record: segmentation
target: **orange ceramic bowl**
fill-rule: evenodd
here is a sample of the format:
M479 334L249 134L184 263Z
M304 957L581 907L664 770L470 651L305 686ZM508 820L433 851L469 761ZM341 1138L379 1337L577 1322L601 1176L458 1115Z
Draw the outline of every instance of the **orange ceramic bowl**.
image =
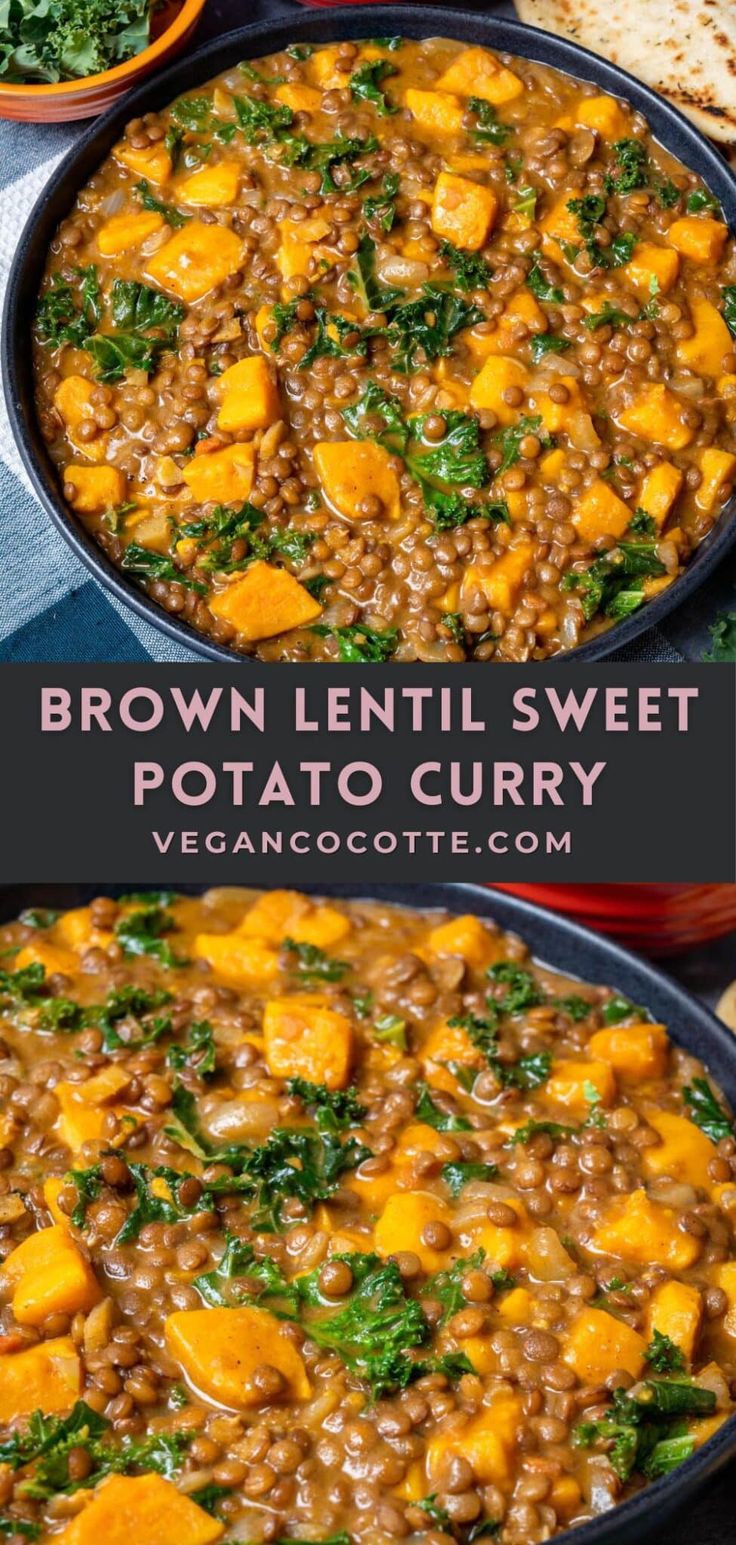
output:
M147 48L128 60L108 70L88 77L51 84L0 84L0 117L27 122L57 122L84 119L99 115L132 86L152 71L175 57L194 33L206 0L183 0L172 19L167 25L165 10L159 17L160 24L157 34ZM173 10L173 0L167 11Z

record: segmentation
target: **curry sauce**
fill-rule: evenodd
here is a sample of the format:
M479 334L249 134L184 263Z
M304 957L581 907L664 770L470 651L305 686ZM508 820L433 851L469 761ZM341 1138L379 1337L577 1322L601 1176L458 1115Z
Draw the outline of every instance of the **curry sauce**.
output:
M85 188L52 243L34 328L38 414L66 501L116 563L164 608L214 640L265 660L544 660L614 625L671 585L722 513L736 473L736 257L719 205L699 179L654 141L644 118L630 106L549 67L443 39L304 45L241 65L161 111L138 117Z

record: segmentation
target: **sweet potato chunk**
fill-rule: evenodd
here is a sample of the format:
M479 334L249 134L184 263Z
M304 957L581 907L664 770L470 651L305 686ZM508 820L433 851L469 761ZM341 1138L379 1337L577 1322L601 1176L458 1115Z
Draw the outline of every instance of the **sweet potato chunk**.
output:
M695 501L698 508L706 513L710 513L725 500L727 487L732 487L736 474L736 457L733 453L721 450L715 447L708 447L699 452L697 458L701 473L701 482L695 494Z
M472 1467L477 1483L507 1488L511 1482L518 1438L522 1420L522 1403L518 1395L500 1391L492 1401L464 1424L442 1429L429 1439L427 1447L427 1475L433 1489L440 1489L446 1462L456 1456L465 1458Z
M679 270L679 255L671 248L648 242L639 242L636 246L632 258L621 270L622 277L628 281L641 297L648 299L654 293L664 295L671 289L677 278Z
M636 1380L644 1367L645 1338L623 1321L602 1310L586 1307L573 1319L562 1355L565 1362L574 1370L582 1384L596 1385L603 1382L615 1371L626 1371Z
M78 951L94 946L106 947L114 939L111 930L97 928L92 921L90 908L86 906L72 909L62 914L54 925L54 934L65 946Z
M99 252L104 256L113 256L138 246L150 236L163 228L165 222L162 216L155 211L141 211L140 213L124 214L111 217L97 232L97 244Z
M458 97L446 91L424 90L409 88L405 95L405 105L421 127L429 133L440 136L455 135L461 131L464 117L464 108Z
M442 1020L430 1033L418 1054L421 1065L431 1086L453 1093L457 1090L457 1079L448 1065L453 1063L459 1066L480 1069L485 1065L483 1055L473 1043L466 1029L460 1024L452 1024Z
M658 1264L677 1272L686 1270L699 1257L702 1242L679 1229L676 1212L671 1208L650 1200L642 1188L612 1202L597 1227L588 1248L596 1252L617 1256L638 1265Z
M526 1248L530 1233L529 1219L523 1204L517 1197L506 1198L508 1204L517 1215L518 1221L517 1225L503 1225L492 1223L483 1212L463 1223L458 1238L464 1253L468 1254L480 1248L485 1252L487 1263L498 1269L515 1270L524 1263Z
M439 1250L426 1243L423 1236L427 1225L432 1222L449 1223L450 1213L445 1204L431 1192L417 1191L402 1191L389 1197L375 1227L374 1238L376 1252L384 1258L405 1251L410 1251L418 1256L424 1270L431 1273L441 1269L449 1262L448 1249Z
M233 205L237 198L241 172L238 162L223 161L211 166L204 166L176 185L178 195L183 202L192 205L216 208Z
M680 491L683 480L683 472L669 462L661 462L645 474L639 491L638 506L655 520L658 530L662 529L669 513Z
M708 1171L709 1164L717 1155L716 1147L709 1137L688 1118L669 1111L652 1109L647 1111L647 1122L660 1136L661 1144L644 1149L642 1153L643 1168L649 1177L665 1175L708 1190L711 1183Z
M77 1350L71 1337L65 1336L43 1341L25 1350L0 1354L0 1422L5 1423L40 1409L48 1414L67 1411L72 1407L82 1389L82 1370Z
M234 988L266 987L278 972L278 954L260 939L244 937L240 932L234 931L226 934L198 934L194 940L194 952L196 957L207 960L216 975Z
M570 194L566 193L559 197L538 223L545 237L551 238L557 248L558 243L567 243L578 246L580 241L580 235L576 215L567 207L570 200Z
M707 298L691 296L689 301L690 319L695 331L691 337L677 340L676 350L679 361L694 373L711 377L719 377L722 372L724 357L733 353L733 339L720 311Z
M65 1228L54 1224L29 1236L13 1250L3 1263L2 1274L13 1289L12 1307L15 1320L21 1325L40 1325L48 1316L59 1313L71 1316L78 1311L89 1311L102 1295L91 1266Z
M244 251L240 238L227 227L192 219L172 235L168 242L147 260L146 277L178 295L183 301L190 303L199 299L239 269Z
M299 1076L332 1089L344 1088L348 1084L353 1052L353 1033L350 1021L346 1016L330 1008L324 998L314 993L295 993L267 1001L264 1009L263 1022L266 1062L270 1072L277 1077Z
M619 1077L635 1081L662 1078L666 1068L668 1045L667 1029L661 1024L636 1023L602 1029L593 1035L588 1044L588 1051L594 1058L609 1063Z
M590 1109L591 1104L610 1106L614 1102L616 1094L616 1080L609 1062L593 1059L576 1061L571 1059L556 1062L553 1067L552 1074L544 1087L545 1096L550 1100L583 1113Z
M252 443L236 443L214 451L192 456L183 469L183 478L197 502L234 503L248 499L254 478L255 452Z
M441 172L435 185L431 218L432 228L437 235L448 240L460 249L475 251L483 247L493 226L498 207L498 201L492 189L460 176L447 172Z
M528 382L528 373L524 365L514 358L498 355L487 359L481 370L471 383L470 404L477 411L490 410L495 413L499 424L505 426L512 424L518 418L523 406L511 406L505 399L505 393L511 388L519 388L524 391Z
M602 94L582 98L574 110L575 122L593 129L605 139L611 141L627 136L630 131L630 116L621 105L612 97Z
M44 940L23 946L14 959L13 970L21 970L33 964L42 964L47 976L57 973L72 974L77 968L76 957L68 951Z
M60 1545L129 1545L132 1540L137 1545L214 1545L224 1534L224 1525L178 1489L171 1481L154 1472L135 1477L115 1475L103 1482L95 1491L89 1503L56 1538Z
M246 913L239 927L239 932L262 939L271 945L280 945L287 936L297 942L309 943L327 951L351 932L350 918L327 904L314 904L308 897L294 891L276 890L264 894Z
M467 97L477 97L499 106L514 99L524 92L523 81L504 65L489 51L480 47L474 47L463 51L451 64L437 82L439 89Z
M280 245L277 260L279 268L284 279L308 275L310 261L313 256L326 255L328 262L330 254L334 255L333 249L319 247L331 230L330 222L322 215L314 215L302 221L295 221L289 218L284 219L279 223Z
M111 465L81 466L72 464L63 468L64 490L68 487L72 490L69 500L75 510L83 514L101 513L124 502L126 494L126 478L122 470Z
M264 1406L264 1396L253 1376L263 1365L276 1369L282 1376L285 1395L297 1400L307 1400L311 1391L303 1360L280 1321L264 1309L252 1307L176 1311L167 1317L165 1328L166 1345L195 1389L228 1407L238 1409Z
M261 354L242 359L227 369L221 378L222 401L218 417L218 427L229 432L247 432L268 427L281 416L278 388L265 358Z
M101 1073L81 1084L62 1081L55 1086L54 1093L60 1107L60 1113L55 1124L55 1130L60 1139L76 1154L86 1142L100 1140L104 1134L106 1109L112 1109L117 1115L125 1108L117 1104L117 1097L130 1082L130 1077L120 1068L112 1065Z
M322 607L287 569L273 567L260 560L250 566L240 578L236 576L232 583L209 602L212 613L230 623L243 638L250 641L269 637L312 622L321 614Z
M639 394L629 406L618 415L617 423L631 433L651 442L664 445L671 450L679 450L684 448L692 441L694 430L682 420L686 405L662 383L653 383L639 389Z
M728 227L722 222L707 216L686 216L672 223L667 233L668 242L680 253L698 264L712 264L718 261L721 256L728 234Z
M484 927L481 920L469 914L454 918L431 929L427 939L427 948L432 955L459 955L471 966L481 970L503 957L503 945L501 940Z
M275 100L288 107L295 113L300 112L314 113L320 110L322 99L322 93L314 87L295 83L285 82L278 86L274 94Z
M518 1287L505 1294L494 1307L505 1322L513 1326L532 1324L533 1299L529 1289L522 1287Z
M683 1352L688 1361L692 1361L702 1318L703 1306L700 1291L693 1285L672 1280L665 1282L654 1290L649 1301L647 1321L648 1333L650 1341L655 1330L669 1337Z
M338 513L349 519L382 518L396 519L400 512L399 482L388 451L374 442L337 441L317 443L314 448L314 463L325 497ZM378 515L363 508L364 501L371 503L376 499L380 501L380 511Z
M595 542L600 536L622 537L632 518L632 511L615 493L609 484L598 477L575 503L572 516L573 522L580 536L586 541Z
M137 175L157 185L161 185L171 177L173 168L171 157L165 146L163 140L137 149L124 140L117 145L113 151L114 159Z
M461 597L463 607L467 609L472 596L480 590L485 597L489 610L498 610L509 616L514 609L517 597L534 557L535 543L524 539L508 549L488 567L481 567L477 564L471 564L466 570L462 580Z

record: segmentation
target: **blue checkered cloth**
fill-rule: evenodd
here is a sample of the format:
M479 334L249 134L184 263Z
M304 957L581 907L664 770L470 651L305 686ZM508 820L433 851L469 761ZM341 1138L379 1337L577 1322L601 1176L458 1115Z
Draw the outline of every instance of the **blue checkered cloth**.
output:
M200 658L159 632L117 600L91 578L48 519L29 488L2 404L0 419L0 661L129 661L186 662ZM0 286L2 290L20 231L36 198L84 126L76 124L36 125L0 121ZM199 42L250 21L298 13L300 8L286 0L232 0L209 0L198 37ZM613 659L676 662L701 651L688 648L687 630L680 628L675 635L652 631ZM511 5L499 5L498 10L514 14Z

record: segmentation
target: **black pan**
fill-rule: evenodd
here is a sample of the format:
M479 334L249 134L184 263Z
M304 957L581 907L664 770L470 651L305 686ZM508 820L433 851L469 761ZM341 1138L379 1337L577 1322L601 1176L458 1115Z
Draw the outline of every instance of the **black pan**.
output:
M344 884L303 885L305 891L340 898L371 899L418 908L443 908L458 914L471 911L523 936L536 959L568 975L617 989L633 1002L646 1004L657 1020L667 1024L674 1041L701 1059L736 1106L736 1042L731 1032L685 989L644 960L606 938L511 895L470 884L383 885ZM736 1453L736 1414L696 1454L668 1476L653 1483L625 1503L585 1525L555 1538L570 1545L632 1545L656 1531L718 1473ZM132 884L113 886L38 884L0 888L0 922L8 921L26 907L53 906L64 908L87 904L95 895L126 893ZM180 891L198 892L202 885L182 885Z
M177 642L210 659L229 663L247 658L205 638L185 622L167 614L109 560L62 499L57 478L39 430L34 407L30 328L48 246L59 223L68 215L77 194L108 154L132 116L163 108L179 94L190 91L241 60L275 52L298 40L321 42L374 35L449 36L537 60L624 98L646 115L656 138L688 167L701 176L718 199L729 224L736 228L736 182L719 153L680 112L630 75L575 44L513 21L435 6L372 6L309 12L270 24L260 22L214 40L131 92L86 131L56 171L34 207L23 231L8 281L3 320L2 368L9 418L25 466L41 504L74 551L92 573L116 597ZM655 625L703 584L736 540L736 497L676 582L642 609L603 634L557 658L586 662L604 657Z

